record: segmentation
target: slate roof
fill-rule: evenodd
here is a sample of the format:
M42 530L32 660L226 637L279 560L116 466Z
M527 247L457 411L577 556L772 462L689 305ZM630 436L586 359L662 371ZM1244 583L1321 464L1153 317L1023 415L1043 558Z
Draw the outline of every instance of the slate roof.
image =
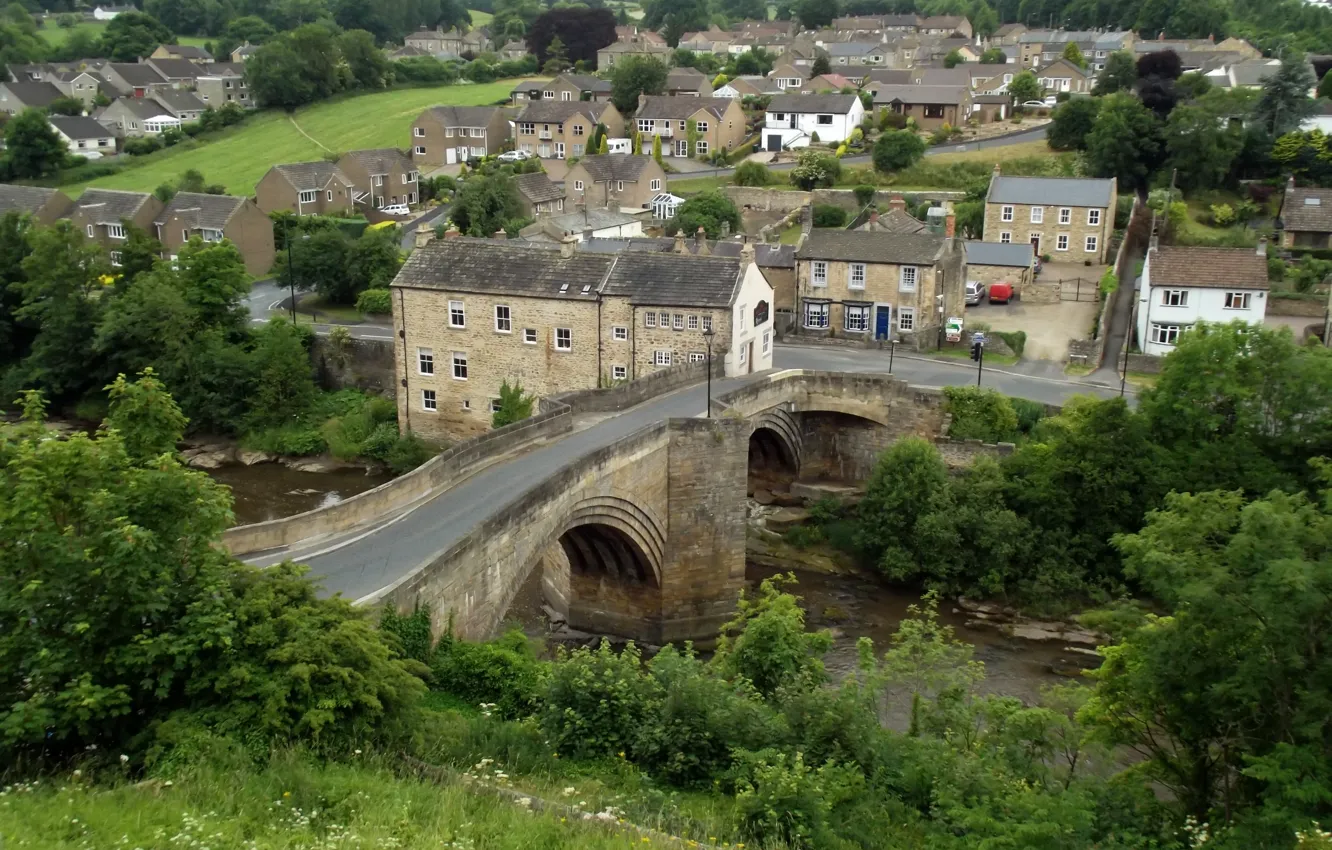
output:
M826 94L799 94L795 95L778 95L771 98L767 112L800 113L832 113L846 115L853 107L853 102L857 100L856 95Z
M960 65L954 68L928 67L918 69L918 85L937 86L969 86L973 74L973 70ZM994 75L996 71L990 70L989 75ZM997 66L986 66L992 69ZM913 75L913 82L917 76Z
M160 45L175 56L186 59L203 59L207 60L212 58L211 54L202 48L189 45L170 44L172 45Z
M243 77L244 73L244 62L213 62L201 67L204 76L220 76L224 77L228 76Z
M299 162L272 166L297 190L322 190L335 178L349 186L353 183L334 163L325 161Z
M869 71L866 78L867 83L880 83L894 85L904 85L911 84L913 72L909 69L874 69Z
M160 74L168 79L182 79L193 80L205 73L201 67L187 59L180 59L168 58L166 59L152 59L148 61Z
M489 292L538 297L593 301L618 256L579 252L568 258L561 257L559 246L536 243L506 244L500 241L458 237L435 240L411 253L391 286L466 292ZM584 294L581 288L590 284L591 290ZM560 292L561 286L567 286L566 291Z
M603 288L603 294L628 297L630 303L666 306L693 306L726 307L731 304L740 281L741 261L737 258L709 256L699 257L674 254L626 253L617 256Z
M352 151L347 152L344 157L353 159L361 164L370 175L394 173L396 171L404 171L409 172L415 170L415 166L411 160L399 150L394 148L381 148Z
M498 107L476 106L452 106L438 105L429 108L428 112L439 120L445 127L483 128L488 126Z
M889 48L887 44L877 42L851 42L831 43L825 44L825 49L830 57L858 57L883 52Z
M0 214L15 212L34 214L47 204L54 197L61 194L58 190L40 187L0 184Z
M125 219L132 218L152 196L145 193L89 188L74 203L74 208L83 212L98 224L116 224Z
M944 244L944 236L929 233L919 234L887 233L815 228L796 254L797 259L817 259L880 263L932 265Z
M1266 255L1257 253L1254 249L1239 248L1177 247L1160 247L1149 255L1151 287L1168 286L1218 288L1269 289Z
M705 110L719 119L733 102L731 98L717 97L690 97L648 96L643 99L635 114L637 118L651 119L686 120L701 110Z
M543 217L519 233L525 236L531 235L558 238L564 234L582 233L588 230L596 230L630 224L640 219L635 216L610 209L585 209L575 212L567 212L561 215Z
M113 105L118 104L141 119L148 119L162 117L174 117L169 110L154 100L147 98L135 98L131 96L124 96L113 100Z
M128 84L135 86L161 85L166 81L162 74L155 70L151 65L135 63L111 63L107 66Z
M236 196L181 192L176 194L156 221L159 225L175 215L188 222L190 227L223 230L229 220L247 199Z
M993 179L987 199L987 203L1001 203L1074 206L1107 208L1111 202L1112 179L1036 177L1017 177L998 175Z
M1332 232L1332 189L1300 188L1287 188L1279 215L1286 230L1297 232Z
M109 139L113 136L112 131L93 118L81 116L49 116L48 121L66 137L74 140L85 139Z
M177 117L184 112L202 112L207 108L207 104L202 101L192 92L184 90L167 88L162 88L152 92L152 99L159 103Z
M583 115L594 121L598 121L609 105L605 103L574 101L531 101L517 117L516 121L536 123L562 123L577 115Z
M64 96L62 92L51 83L44 81L40 82L10 82L4 84L12 94L27 106L46 106L55 100Z
M968 93L968 85L894 85L880 84L874 90L874 103L887 103L898 101L908 104L942 104L957 105L964 101Z
M518 192L522 195L531 203L536 204L555 200L565 197L565 191L559 187L544 173L537 172L518 175L513 178L514 184Z
M1024 267L1028 268L1032 266L1033 253L1030 245L1025 243L1004 243L973 240L964 243L968 265L978 265Z
M563 79L578 87L582 91L588 91L596 93L610 93L612 86L610 80L604 80L594 76L588 75L565 73L556 79Z
M598 183L613 180L622 180L628 182L636 182L640 177L643 170L652 159L651 155L615 154L600 154L583 158L580 163L586 170L593 181Z
M709 78L701 72L693 68L673 68L668 72L666 85L667 89L680 88L697 88L700 84L708 82Z
M890 208L880 212L876 218L872 215L864 219L863 223L853 229L861 231L888 233L904 233L909 234L926 232L928 228L926 224L912 216L904 210Z
M795 268L795 246L787 244L770 245L766 244L755 245L755 263L761 268Z

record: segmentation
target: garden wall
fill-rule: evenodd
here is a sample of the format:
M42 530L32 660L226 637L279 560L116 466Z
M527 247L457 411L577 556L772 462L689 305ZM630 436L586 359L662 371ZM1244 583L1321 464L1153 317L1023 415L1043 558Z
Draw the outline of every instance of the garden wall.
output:
M817 189L810 192L755 187L725 186L721 191L739 207L750 207L760 210L787 213L811 203L815 205L830 204L854 211L860 208L853 191L849 189ZM874 200L879 209L887 209L891 197L908 194L919 200L960 201L965 198L965 192L944 190L903 192L896 190L878 190Z
M316 336L311 348L311 357L317 382L326 389L357 389L393 398L396 386L396 374L393 343L391 339L351 339L341 347L333 343L328 336Z

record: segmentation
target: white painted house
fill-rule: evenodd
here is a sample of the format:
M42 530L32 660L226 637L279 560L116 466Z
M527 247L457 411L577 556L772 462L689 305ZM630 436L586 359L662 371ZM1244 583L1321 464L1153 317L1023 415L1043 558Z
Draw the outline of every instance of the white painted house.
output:
M752 261L752 242L743 248L747 263L741 275L736 294L732 300L733 320L731 324L732 336L724 361L726 376L738 376L771 369L774 345L773 326L775 314L774 291L757 264Z
M1163 356L1173 350L1180 334L1199 321L1226 323L1237 320L1256 325L1264 321L1269 288L1265 239L1257 249L1189 247L1160 247L1149 250L1143 269L1137 308L1137 333L1141 348L1145 354Z
M94 119L82 116L67 116L55 115L48 118L49 123L71 153L93 159L97 159L115 154L117 149L113 132Z
M762 148L769 151L807 147L817 133L818 143L845 142L864 117L864 106L858 96L837 94L787 94L773 97L767 108L761 142Z
M138 11L133 5L127 5L117 6L111 5L95 7L92 13L94 20L101 21L108 21L112 20L120 14L124 12Z

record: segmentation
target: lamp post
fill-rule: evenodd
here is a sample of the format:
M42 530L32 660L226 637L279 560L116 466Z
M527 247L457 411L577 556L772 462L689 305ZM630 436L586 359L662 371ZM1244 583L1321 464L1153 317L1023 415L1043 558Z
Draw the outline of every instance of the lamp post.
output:
M292 255L292 244L290 232L290 217L284 218L284 239L286 246L288 257L288 270L290 301L290 308L291 320L294 327L297 323L296 310L296 299L294 285L294 271Z
M711 418L711 363L712 341L714 334L713 330L710 326L704 330L702 334L705 340L706 348L707 395L707 403L706 414L707 418Z

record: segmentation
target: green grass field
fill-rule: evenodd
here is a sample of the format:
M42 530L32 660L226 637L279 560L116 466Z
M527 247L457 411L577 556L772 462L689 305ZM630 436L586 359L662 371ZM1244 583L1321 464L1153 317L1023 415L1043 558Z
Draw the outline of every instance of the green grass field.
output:
M468 10L471 18L472 26L479 27L489 24L493 18L493 14L478 10Z
M505 99L515 84L513 79L486 84L407 89L346 98L307 107L291 115L273 111L254 116L244 124L205 141L185 144L137 159L133 166L119 173L86 183L62 187L67 194L77 195L90 185L106 188L149 192L190 169L198 169L209 182L223 183L231 194L252 195L256 182L275 164L322 159L327 153L378 147L406 148L410 141L410 125L423 109L436 104L483 105Z
M67 29L61 28L52 19L39 32L39 36L54 47L62 45L76 31L86 32L95 37L100 37L107 24L103 22L83 22L72 28ZM202 47L209 39L197 37L177 36L177 43Z

